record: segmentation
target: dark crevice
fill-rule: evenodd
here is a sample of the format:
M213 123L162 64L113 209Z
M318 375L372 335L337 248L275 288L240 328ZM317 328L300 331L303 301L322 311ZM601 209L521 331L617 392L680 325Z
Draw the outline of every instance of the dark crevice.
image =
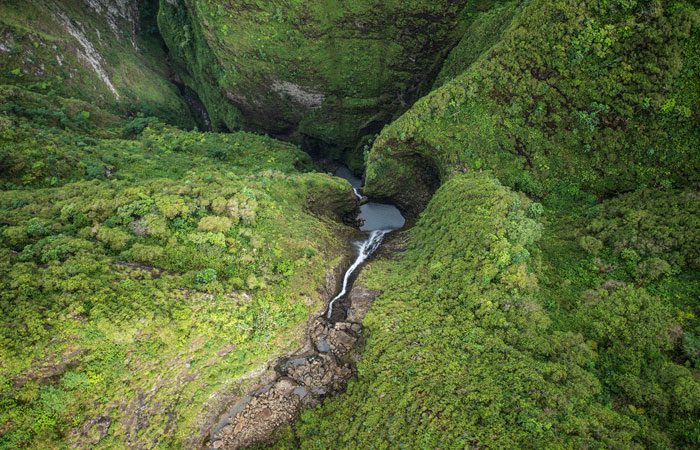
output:
M365 136L370 135L374 135L380 133L387 124L386 122L374 120L368 124L363 127L360 131L360 135Z
M196 121L199 128L203 130L211 132L214 131L210 118L205 106L199 98L196 92L187 86L181 83L173 82L178 88ZM224 125L219 125L219 132L230 132Z
M180 94L189 108L190 113L194 119L199 129L209 131L213 131L211 120L205 106L195 91L183 83L173 66L169 49L158 27L157 18L160 5L158 0L144 0L139 3L139 16L138 33L143 38L155 40L165 55L165 61L168 71L167 79L176 86Z

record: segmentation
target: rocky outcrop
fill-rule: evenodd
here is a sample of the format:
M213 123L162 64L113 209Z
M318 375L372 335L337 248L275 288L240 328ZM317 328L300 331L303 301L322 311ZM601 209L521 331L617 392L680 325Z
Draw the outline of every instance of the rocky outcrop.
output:
M85 0L86 5L106 20L111 31L117 35L127 31L130 36L131 43L134 48L137 48L136 40L140 15L139 10L140 3L144 3L143 0Z
M73 24L71 20L64 12L59 10L56 13L66 30L78 43L81 48L78 52L78 57L88 64L101 80L109 89L113 93L116 100L120 100L120 95L115 88L103 66L105 63L103 56L99 53L86 36L83 31L79 29Z

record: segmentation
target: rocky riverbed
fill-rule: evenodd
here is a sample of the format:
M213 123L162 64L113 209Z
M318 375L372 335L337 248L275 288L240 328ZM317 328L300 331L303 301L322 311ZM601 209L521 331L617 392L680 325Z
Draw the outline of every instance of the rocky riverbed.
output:
M379 292L355 285L348 297L348 315L344 322L331 323L321 314L311 320L303 347L298 351L280 358L273 364L275 371L274 376L253 387L250 393L235 404L222 416L217 426L212 432L206 447L216 449L238 449L266 441L283 424L291 422L301 410L316 406L324 397L343 392L349 379L355 374L355 366L357 345L362 336L362 321Z

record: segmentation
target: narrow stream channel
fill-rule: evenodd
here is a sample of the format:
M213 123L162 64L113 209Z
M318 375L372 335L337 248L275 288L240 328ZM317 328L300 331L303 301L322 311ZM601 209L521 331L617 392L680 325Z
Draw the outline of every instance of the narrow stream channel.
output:
M209 438L206 446L210 449L238 450L268 440L281 424L293 421L303 409L314 407L327 396L343 392L348 380L356 373L353 360L347 356L352 352L362 333L362 321L374 298L371 292L362 288L353 289L353 283L361 267L379 248L387 234L403 227L406 221L395 206L368 201L361 193L361 180L353 175L347 168L342 167L334 174L350 182L360 205L360 229L365 235L364 240L354 243L357 250L353 264L345 273L341 290L330 302L327 313L318 315L308 323L305 333L305 341L301 348L271 362L267 369L262 371L258 384L254 386L233 405L218 417L216 426L209 430Z
M333 314L335 302L341 301L339 306L348 307L341 302L347 295L357 271L368 258L377 251L386 235L395 230L402 228L405 223L405 219L394 205L377 203L368 201L361 204L359 218L362 223L360 230L368 234L366 241L356 242L357 252L357 257L345 274L343 280L342 288L339 294L331 300L327 314L328 321L335 322L343 319L347 315L346 311L342 311L338 314ZM345 179L350 183L356 196L360 202L366 199L360 192L362 182L346 167L342 166L335 172L335 176Z

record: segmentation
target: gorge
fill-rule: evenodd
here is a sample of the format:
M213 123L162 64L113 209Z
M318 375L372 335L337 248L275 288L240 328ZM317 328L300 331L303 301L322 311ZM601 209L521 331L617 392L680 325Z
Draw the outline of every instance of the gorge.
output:
M700 6L696 0L534 0L384 1L0 0L0 449L39 448L395 449L518 448L694 449L700 445L700 56Z

